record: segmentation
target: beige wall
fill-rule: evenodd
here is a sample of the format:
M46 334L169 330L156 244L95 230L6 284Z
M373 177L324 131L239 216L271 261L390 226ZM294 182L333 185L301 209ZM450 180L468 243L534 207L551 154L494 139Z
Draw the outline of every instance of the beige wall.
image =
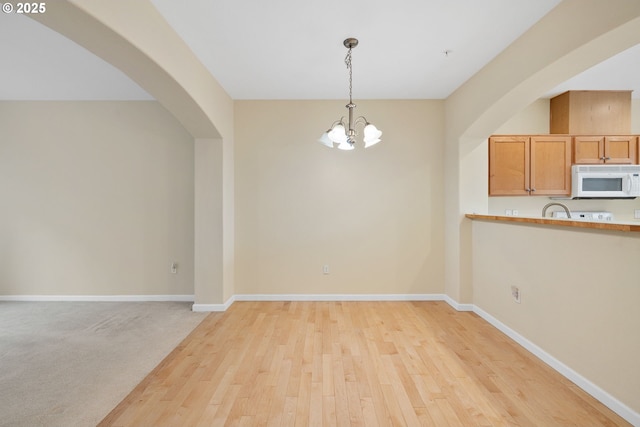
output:
M236 273L236 294L426 294L443 292L443 110L441 101L359 101L356 112L365 115L383 131L383 141L374 147L346 152L325 147L316 141L332 122L347 112L342 101L236 101L235 115ZM331 273L323 276L322 267L327 264Z
M173 30L150 1L133 2L126 8L114 8L111 0L97 0L90 2L79 0L70 0L58 3L56 8L47 13L32 17L91 51L124 72L148 92L182 124L192 137L200 141L219 140L207 148L207 162L200 160L196 163L194 187L197 218L194 224L196 240L194 271L195 309L216 309L233 294L234 249L233 164L233 101L186 44ZM213 202L212 195L222 196Z
M631 118L632 122L631 129L631 133L640 135L640 98L632 98ZM640 96L640 94L635 94L635 96Z
M192 138L176 120L157 102L0 102L0 194L2 217L0 224L0 295L138 295L193 294L194 147ZM179 263L179 273L174 275L169 272L172 260Z
M635 411L640 413L640 372L638 368L640 312L637 307L640 296L638 281L640 274L640 234L596 231L581 231L546 227L473 221L473 269L474 303L481 308ZM512 300L510 288L513 284L521 289L521 304Z

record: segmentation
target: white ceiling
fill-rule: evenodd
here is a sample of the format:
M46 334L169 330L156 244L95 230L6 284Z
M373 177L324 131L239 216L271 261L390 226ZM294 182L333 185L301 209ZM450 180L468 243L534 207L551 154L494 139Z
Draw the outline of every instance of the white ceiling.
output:
M353 99L444 99L561 1L558 0L349 0L302 1L298 0L192 0L185 2L170 0L150 0L234 99L343 99L348 97L348 74L344 62L346 50L342 43L346 37L357 37L361 42L353 52ZM0 13L0 52L4 53L0 72L0 100L70 100L151 99L150 95L117 69L69 40L25 16ZM593 68L549 92L551 96L567 90L633 90L636 97L640 96L640 47L635 47Z

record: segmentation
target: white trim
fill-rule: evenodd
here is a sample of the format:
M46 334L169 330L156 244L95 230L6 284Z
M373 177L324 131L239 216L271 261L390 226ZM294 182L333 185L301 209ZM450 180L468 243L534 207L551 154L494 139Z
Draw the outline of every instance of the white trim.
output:
M463 304L459 303L447 295L445 293L443 299L445 301L451 306L458 311L473 311L475 306L472 304Z
M0 295L0 301L40 302L194 302L194 295Z
M474 306L473 311L485 320L537 357L589 394L633 425L634 426L640 426L640 413L636 412L632 409L563 363L523 336L477 306Z
M226 311L228 307L224 304L193 304L192 307L192 311L195 312L222 312Z
M197 312L223 312L227 310L236 300L236 296L233 296L227 300L224 304L202 304L194 303L192 306L192 311Z
M444 294L239 294L234 296L234 301L441 301L445 299Z

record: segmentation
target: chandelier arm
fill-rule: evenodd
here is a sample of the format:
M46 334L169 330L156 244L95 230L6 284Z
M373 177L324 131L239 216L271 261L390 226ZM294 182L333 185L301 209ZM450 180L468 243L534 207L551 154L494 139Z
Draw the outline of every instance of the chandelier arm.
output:
M364 116L360 116L356 118L354 122L354 125L362 124L366 126L367 125L370 123Z
M345 125L344 120L344 116L338 120L334 121L328 130L329 131L330 131L336 126L340 124L344 126Z

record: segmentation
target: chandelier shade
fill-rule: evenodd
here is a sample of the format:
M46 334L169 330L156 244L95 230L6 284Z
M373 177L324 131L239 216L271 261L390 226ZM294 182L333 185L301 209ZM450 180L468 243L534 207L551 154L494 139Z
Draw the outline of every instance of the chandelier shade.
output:
M381 138L382 132L375 127L375 125L368 123L364 128L364 135L363 139L365 144L365 149L376 144L381 141L380 136Z
M349 50L344 60L349 72L349 103L345 106L348 110L348 118L346 124L344 116L337 120L332 125L326 132L322 134L318 141L327 147L334 148L337 143L337 148L343 150L351 150L355 148L355 138L357 135L356 125L364 125L363 134L363 139L365 148L371 147L381 141L382 132L379 130L362 115L353 120L353 111L356 106L353 102L352 97L352 49L358 45L358 40L354 38L349 38L343 41L343 45Z
M324 132L318 140L318 142L319 142L328 147L333 148L333 142L329 139L328 132Z
M328 137L330 141L334 143L341 144L348 142L348 138L343 124L338 124L331 129L328 133Z

